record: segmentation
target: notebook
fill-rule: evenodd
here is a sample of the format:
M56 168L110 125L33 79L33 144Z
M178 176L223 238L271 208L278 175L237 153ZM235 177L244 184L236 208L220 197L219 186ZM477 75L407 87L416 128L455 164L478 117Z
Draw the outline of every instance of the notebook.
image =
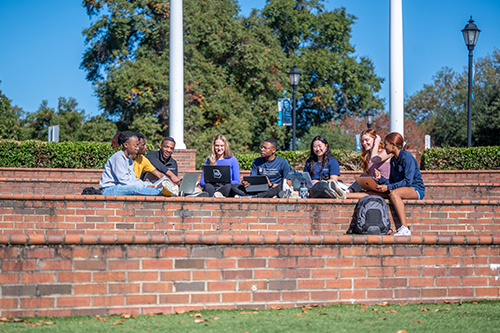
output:
M376 188L377 184L378 185L374 179L372 177L368 176L369 177L359 177L355 178L355 179L362 188L367 191L377 191Z
M189 195L193 193L196 187L199 175L199 173L185 173L182 179L181 184L179 190L179 195L182 196Z
M205 183L215 183L222 184L231 183L230 166L207 165L206 164L203 168L204 179Z
M245 176L243 181L247 181L251 184L245 189L247 193L263 192L268 190L269 186L268 181L266 176Z
M300 190L300 184L304 182L308 188L309 188L313 186L311 178L309 173L307 172L291 172L288 174L288 178L292 181L292 185L294 190Z

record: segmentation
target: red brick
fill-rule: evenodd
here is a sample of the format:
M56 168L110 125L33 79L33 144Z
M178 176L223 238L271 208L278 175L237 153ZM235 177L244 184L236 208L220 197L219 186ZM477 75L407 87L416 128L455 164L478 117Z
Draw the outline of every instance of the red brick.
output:
M312 252L312 256L319 256L334 257L339 255L339 251L337 248L323 247L315 247Z
M260 248L262 247L256 247L254 250L254 256L257 257L272 257L279 256L280 254L280 252L278 248L272 248L266 247Z
M488 278L486 277L463 277L462 280L462 285L465 286L487 286L488 284Z
M344 289L351 288L352 286L352 280L350 279L328 279L330 280L326 280L326 287L329 289Z
M157 281L158 279L158 272L147 272L141 271L139 272L128 272L127 277L129 282L138 281Z
M167 295L160 295L160 303L163 304L176 304L189 303L189 295L185 294L171 294Z
M381 265L381 258L366 257L364 258L355 258L355 262L354 266L358 267L373 266L377 267Z
M376 289L370 289L366 291L367 293L367 298L370 299L378 299L376 300L385 299L392 299L393 297L393 292L392 290Z
M128 247L126 253L128 258L141 257L139 258L150 257L157 257L157 249L152 247L130 247L129 249Z
M90 281L91 273L89 272L83 272L85 273L79 272L75 272L77 273L71 272L59 272L57 276L58 276L58 282L88 282Z
M25 249L24 254L24 258L30 259L33 258L54 258L55 256L55 249L53 248L33 248L29 249Z
M434 279L432 278L410 278L409 281L409 286L412 287L430 287L434 286Z
M253 301L256 302L267 302L280 301L280 293L278 292L255 292L257 293L253 293Z
M354 259L352 258L327 258L326 262L326 266L329 267L346 267L353 266Z
M224 257L246 257L251 256L251 249L247 248L226 248L228 249L224 249Z
M209 292L210 291L214 291L231 290L236 290L236 283L234 282L226 282L222 281L220 282L209 282L207 283Z
M456 278L450 277L438 277L434 278L436 279L435 285L439 287L442 286L446 286L444 287L451 286L460 286L461 284L461 278L457 277Z
M240 292L238 293L223 293L222 296L222 302L250 302L251 300L251 293Z
M91 256L91 249L89 248L82 248L77 247L73 248L64 248L58 249L59 257L60 258L90 258ZM94 250L94 254L95 252L97 250Z
M496 297L500 296L500 289L495 287L493 287L488 288L475 288L475 296L479 297L483 297L488 296Z
M263 269L265 270L255 270L254 273L254 278L259 279L278 279L282 277L282 273L281 270Z
M204 303L215 303L220 302L220 298L221 298L220 294L193 294L191 297L191 302L195 304Z
M386 278L381 280L381 287L384 288L404 287L408 287L408 282L406 278Z
M121 260L108 260L108 271L113 270L136 270L140 269L140 261L138 260L125 259Z
M364 299L366 298L364 290L352 290L348 291L344 290L340 290L342 291L339 291L339 299Z
M0 309L16 309L18 306L18 299L16 298L9 299L7 298L2 298L4 299L0 299Z
M125 281L125 273L116 271L117 272L94 272L93 275L93 281L96 282L112 282L110 281L116 282Z
M311 294L311 299L312 301L316 300L317 301L330 301L337 300L338 298L338 291L312 291Z
M264 259L238 259L238 267L241 268L261 268L266 267L266 260Z
M105 307L112 306L118 306L123 305L126 303L124 301L125 297L123 296L111 296L107 295L105 296L93 296L92 298L92 302L93 306L107 306Z
M91 270L89 271L102 270L106 270L106 261L104 260L75 260L74 263L74 269L80 271L84 271Z
M173 260L167 259L142 259L142 268L145 269L172 269L173 267Z
M53 271L66 270L70 270L72 269L71 262L70 260L40 260L38 266L39 266L38 270L45 271L50 271L55 270Z
M308 279L306 280L298 280L298 289L323 289L325 286L325 281L323 280L319 280L313 279L315 280Z
M114 294L126 294L139 293L140 291L140 284L138 283L112 283L110 284L109 285L109 293Z
M5 260L1 262L1 265L2 271L34 271L36 266L36 261L32 260Z
M340 269L340 277L344 278L347 277L365 277L366 275L366 271L368 271L364 268L344 268Z
M80 307L89 306L90 304L90 297L58 297L57 300L57 306L60 307Z
M367 288L379 288L380 286L380 279L355 279L354 282L354 288L358 289Z
M129 305L134 305L141 304L139 305L146 304L157 304L157 296L155 295L137 295L135 296L129 295L127 296L126 297L126 304Z
M449 288L448 291L448 296L451 297L470 297L474 296L474 289L472 288Z
M367 256L390 256L394 255L394 249L391 247L369 247L367 250Z
M342 257L349 256L356 256L354 257L361 256L365 256L366 254L366 247L353 246L351 247L345 247L341 248L340 253L340 254Z
M104 294L107 292L107 288L105 284L76 284L78 285L74 285L74 294Z
M271 268L290 267L296 267L296 259L294 258L279 258L275 259L268 259L268 267Z
M54 298L21 298L21 308L53 308L54 306Z
M146 293L157 293L172 292L173 288L171 283L143 283L142 291Z
M209 269L214 269L218 268L221 269L236 268L236 260L234 259L207 259L206 262L206 268Z
M422 297L429 298L439 297L443 297L447 296L447 289L445 288L436 288L434 289L422 289Z
M192 279L195 280L221 280L222 276L222 274L220 270L215 271L195 270L197 271L192 271Z
M421 269L419 268L396 268L395 275L395 276L400 277L410 277L421 276Z
M367 269L368 273L367 276L370 277L393 277L394 275L395 269L393 268L369 268Z
M55 280L55 273L21 273L21 283L41 283L54 282Z
M160 251L160 257L188 257L189 253L189 249L187 248L181 248L169 247L167 248L161 248Z

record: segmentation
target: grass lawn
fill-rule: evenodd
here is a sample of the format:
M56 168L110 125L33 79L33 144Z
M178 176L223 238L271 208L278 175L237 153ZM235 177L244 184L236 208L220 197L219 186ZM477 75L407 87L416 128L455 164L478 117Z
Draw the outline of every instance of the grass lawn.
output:
M360 304L350 305L343 304L324 307L310 307L264 310L210 310L170 315L129 315L102 317L57 317L17 318L15 323L12 318L0 318L0 332L24 332L28 331L47 332L84 332L88 333L105 332L146 332L150 331L173 332L351 332L419 332L500 332L500 301L480 301L476 302L429 304L381 304L370 306Z

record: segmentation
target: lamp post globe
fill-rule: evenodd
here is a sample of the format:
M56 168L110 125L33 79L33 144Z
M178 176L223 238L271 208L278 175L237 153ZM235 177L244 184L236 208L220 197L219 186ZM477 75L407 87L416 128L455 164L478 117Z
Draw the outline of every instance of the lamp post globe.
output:
M477 42L479 36L480 30L478 29L471 16L468 23L462 31L465 43L469 51L468 76L468 116L467 139L467 147L471 147L471 127L472 105L472 76L473 54L473 50Z
M374 115L374 114L371 109L368 109L363 115L368 129L370 129L373 123Z
M288 74L293 91L293 102L292 117L293 139L293 151L297 150L296 149L296 90L298 85L300 81L301 73L295 64L292 69L288 72Z

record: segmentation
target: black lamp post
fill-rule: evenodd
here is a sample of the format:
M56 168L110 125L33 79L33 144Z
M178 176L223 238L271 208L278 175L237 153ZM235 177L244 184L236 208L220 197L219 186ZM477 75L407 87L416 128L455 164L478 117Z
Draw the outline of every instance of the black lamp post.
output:
M293 102L292 117L293 139L293 151L297 150L296 149L296 90L298 85L300 81L301 72L299 70L295 64L288 74L292 88L293 88Z
M369 130L373 124L374 114L371 109L368 109L363 115L368 128Z
M468 122L467 137L468 143L467 147L471 147L471 131L472 99L472 74L473 54L473 50L477 42L480 31L474 23L471 15L469 22L462 31L466 45L469 51L468 76Z

